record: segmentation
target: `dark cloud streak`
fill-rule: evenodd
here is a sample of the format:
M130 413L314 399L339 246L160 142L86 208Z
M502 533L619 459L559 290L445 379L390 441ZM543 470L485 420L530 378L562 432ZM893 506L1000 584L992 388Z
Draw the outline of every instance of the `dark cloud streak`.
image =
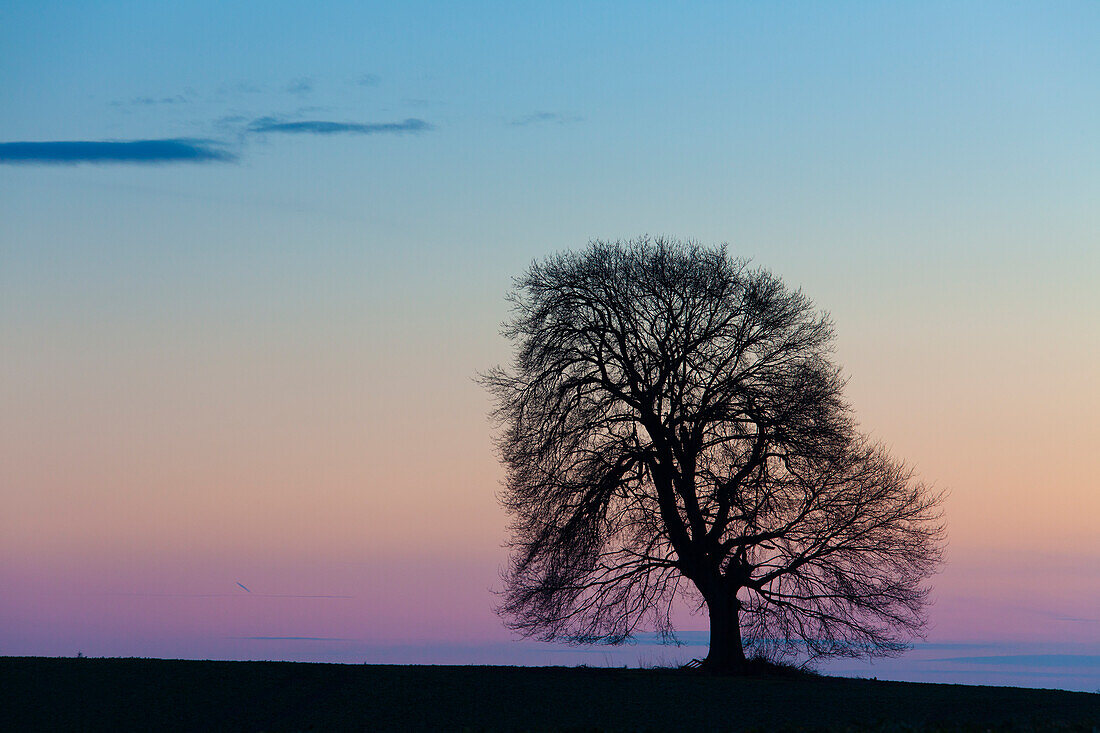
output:
M401 122L379 123L351 123L315 120L311 121L283 122L271 117L264 117L256 120L248 126L248 131L254 133L275 133L329 135L336 134L358 134L362 135L418 133L434 129L430 123L417 118L408 118Z
M96 164L136 164L149 165L179 163L233 162L238 159L236 155L219 147L217 143L207 140L178 138L122 141L78 141L14 142L0 143L0 164L40 164L69 165L85 163Z
M513 126L526 126L534 124L545 124L550 123L563 124L579 122L583 119L581 117L563 115L559 113L544 111L538 111L513 119L509 124Z

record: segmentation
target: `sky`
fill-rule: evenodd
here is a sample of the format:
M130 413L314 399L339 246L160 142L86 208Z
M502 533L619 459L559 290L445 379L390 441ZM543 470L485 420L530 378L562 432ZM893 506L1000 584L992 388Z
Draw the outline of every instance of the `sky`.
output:
M890 678L1100 689L1100 388L1100 6L1095 3L325 3L136 3L33 1L0 5L0 654L532 664L658 664L699 656L700 648L639 645L591 651L514 640L493 611L507 537L487 394L474 382L478 372L510 358L500 330L511 280L536 259L592 241L661 234L718 245L773 271L832 315L849 398L862 427L949 495L949 562L936 580L927 639L905 657L871 667L839 662L830 669ZM685 616L685 639L707 627L703 616Z

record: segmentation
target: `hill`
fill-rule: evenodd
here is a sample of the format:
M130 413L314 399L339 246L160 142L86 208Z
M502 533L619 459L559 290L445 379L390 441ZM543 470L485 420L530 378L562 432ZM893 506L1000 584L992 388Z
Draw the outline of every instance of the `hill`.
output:
M1015 688L905 683L826 677L719 677L683 670L306 664L302 663L0 657L0 730L296 731L301 730L574 730L856 731L1033 730L1091 731L1100 724L1100 694Z

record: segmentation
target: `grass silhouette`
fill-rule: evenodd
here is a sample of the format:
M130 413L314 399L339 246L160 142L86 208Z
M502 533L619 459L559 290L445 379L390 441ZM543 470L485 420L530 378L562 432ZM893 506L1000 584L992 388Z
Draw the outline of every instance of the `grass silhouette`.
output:
M298 731L303 730L558 730L595 731L644 730L799 731L1092 731L1100 722L1100 694L1014 688L889 682L820 676L794 668L761 663L750 676L738 677L709 674L700 670L600 668L360 665L124 659L0 657L0 730Z

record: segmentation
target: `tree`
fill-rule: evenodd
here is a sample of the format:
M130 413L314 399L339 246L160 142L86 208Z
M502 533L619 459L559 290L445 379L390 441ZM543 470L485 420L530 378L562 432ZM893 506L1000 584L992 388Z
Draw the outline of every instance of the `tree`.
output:
M673 639L674 599L687 596L710 614L710 645L706 668L739 671L748 651L773 658L898 654L923 626L928 589L924 584L940 564L945 533L938 495L916 481L911 470L859 434L843 396L844 378L831 360L834 327L801 292L789 290L771 273L728 256L726 250L670 240L644 238L626 242L600 242L532 264L509 294L513 312L502 333L514 344L514 366L490 370L481 379L495 397L499 450L507 472L502 501L512 518L512 554L498 611L512 629L528 637L583 643L620 643L644 627Z

